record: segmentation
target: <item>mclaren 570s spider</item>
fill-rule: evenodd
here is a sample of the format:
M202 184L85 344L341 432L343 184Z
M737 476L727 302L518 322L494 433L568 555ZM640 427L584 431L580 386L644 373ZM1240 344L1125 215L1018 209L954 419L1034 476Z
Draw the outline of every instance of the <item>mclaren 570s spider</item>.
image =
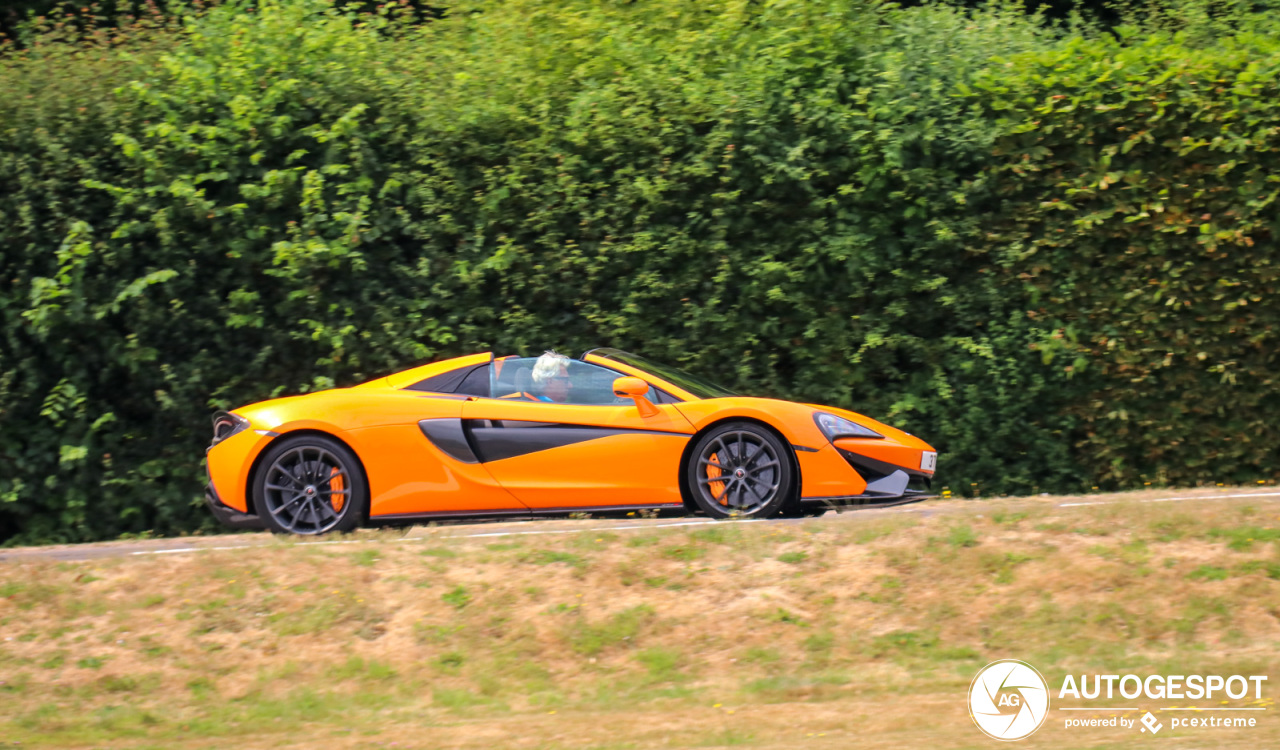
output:
M936 465L937 451L919 438L855 413L831 407L738 395L694 375L615 349L595 349L574 360L558 355L496 358L489 352L432 363L352 387L266 401L214 415L213 440L207 451L207 503L219 519L230 526L304 535L350 530L366 522L674 509L720 518L810 514L834 507L884 506L927 498Z

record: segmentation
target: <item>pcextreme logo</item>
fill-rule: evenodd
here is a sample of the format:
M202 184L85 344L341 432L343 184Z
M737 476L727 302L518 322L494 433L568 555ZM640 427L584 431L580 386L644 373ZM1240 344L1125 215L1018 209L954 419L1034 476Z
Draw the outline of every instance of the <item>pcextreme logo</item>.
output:
M969 692L969 705L971 717L981 731L994 739L1005 741L1015 741L1029 736L1039 729L1046 719L1049 708L1049 692L1047 683L1037 670L1024 662L1013 660L999 660L983 668L972 681Z

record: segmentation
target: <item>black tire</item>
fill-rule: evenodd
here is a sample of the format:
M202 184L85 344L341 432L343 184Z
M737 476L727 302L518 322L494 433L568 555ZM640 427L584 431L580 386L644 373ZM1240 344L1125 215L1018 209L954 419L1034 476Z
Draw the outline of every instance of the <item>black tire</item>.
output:
M352 530L363 522L368 504L368 485L358 458L348 447L331 437L315 434L280 438L268 448L252 481L252 490L256 513L270 531L277 533L310 536Z
M714 427L697 442L691 455L684 479L688 493L702 512L714 518L748 517L761 518L774 516L794 506L795 476L792 464L794 459L790 447L762 426L748 422L731 422Z

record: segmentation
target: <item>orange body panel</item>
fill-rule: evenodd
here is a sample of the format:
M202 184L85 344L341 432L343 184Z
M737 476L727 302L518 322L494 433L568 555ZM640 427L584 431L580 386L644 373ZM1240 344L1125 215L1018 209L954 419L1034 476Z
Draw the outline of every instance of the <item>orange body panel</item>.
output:
M368 481L371 517L440 513L493 512L588 507L647 506L681 503L680 463L687 447L703 431L726 420L745 419L767 424L795 449L803 498L857 496L867 491L867 483L838 448L920 474L921 452L934 450L921 439L853 412L818 405L749 397L700 399L669 382L618 361L588 354L585 360L656 386L684 401L641 411L637 404L590 406L424 393L405 389L424 378L493 360L492 354L484 353L424 365L354 387L266 401L235 410L250 426L215 444L208 452L208 472L217 498L230 509L253 513L247 494L254 462L272 442L300 430L319 431L346 443L360 459ZM885 436L881 439L838 438L833 446L814 421L815 408L855 422ZM451 425L464 454L434 431L438 425ZM420 420L440 420L419 428Z
M370 485L398 487L418 481L414 471L425 470L408 461L394 468L394 473L373 475L366 464L371 460L383 465L374 454L353 444L356 433L372 428L398 425L414 429L398 433L420 444L422 460L419 465L424 468L431 458L429 443L417 428L418 420L430 418L459 417L462 401L411 391L398 391L385 386L379 388L366 385L357 388L332 390L268 401L237 409L234 413L248 419L252 428L219 443L207 452L208 473L220 500L226 505L242 512L249 512L248 484L253 463L276 436L260 434L266 432L282 435L303 430L321 432L339 439L353 449L365 465Z
M813 408L797 403L771 399L747 397L728 397L715 399L684 402L676 405L679 410L690 422L699 431L715 423L735 418L744 418L766 423L776 430L791 444L817 449L829 443L812 420Z
M855 412L842 409L815 404L806 404L805 406L849 419L870 428L884 436L887 441L915 447L922 450L934 450L931 446L924 441L904 431Z
M239 512L248 512L246 490L253 461L272 438L250 429L222 441L207 452L207 466L210 480L223 503Z
M569 425L595 426L627 432L485 463L498 482L531 508L547 508L681 503L678 480L681 455L693 428L673 404L657 407L656 414L644 417L635 403L615 406L580 406L552 403L479 399L463 404L462 414L465 419L509 420L536 423L552 422Z
M796 455L799 463L801 475L801 498L840 497L858 495L866 490L867 483L831 445L826 445L816 452L797 451Z
M793 445L800 470L802 498L844 497L858 495L866 491L867 481L836 451L837 447L910 469L919 470L922 450L934 450L927 443L905 432L856 413L832 407L747 397L732 397L688 402L676 406L700 430L712 424L734 418L754 419L774 427ZM883 435L882 439L838 439L834 448L812 419L815 409L852 420Z
M678 504L682 502L679 486L680 460L688 435L645 433L637 433L617 435L501 460L486 465L495 477L530 508L538 509L635 505Z
M428 441L415 423L357 429L347 433L350 443L362 460L368 478L371 501L370 516L401 515L431 512L509 510L525 508L508 490L502 488L483 465L462 463L451 459Z
M385 383L386 388L398 389L405 388L426 378L464 366L483 364L490 361L492 357L491 353L485 353L465 356L432 363L400 372L364 385L369 386L374 386Z
M459 415L461 401L415 391L400 391L387 388L377 389L354 388L325 391L298 397L279 399L239 409L235 413L250 419L254 426L277 432L315 429L327 432L337 430L341 431L393 424L416 423L420 419Z
M919 439L912 437L906 445L896 441L853 438L843 438L835 441L835 447L884 462L913 469L920 470L922 453L933 448ZM934 471L925 471L926 474L932 475Z

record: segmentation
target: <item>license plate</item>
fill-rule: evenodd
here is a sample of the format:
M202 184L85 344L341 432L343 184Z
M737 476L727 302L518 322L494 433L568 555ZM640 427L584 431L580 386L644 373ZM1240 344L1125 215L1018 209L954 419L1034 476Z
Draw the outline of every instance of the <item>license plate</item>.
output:
M936 469L937 453L930 451L922 452L920 467L921 471L928 471L932 472Z

